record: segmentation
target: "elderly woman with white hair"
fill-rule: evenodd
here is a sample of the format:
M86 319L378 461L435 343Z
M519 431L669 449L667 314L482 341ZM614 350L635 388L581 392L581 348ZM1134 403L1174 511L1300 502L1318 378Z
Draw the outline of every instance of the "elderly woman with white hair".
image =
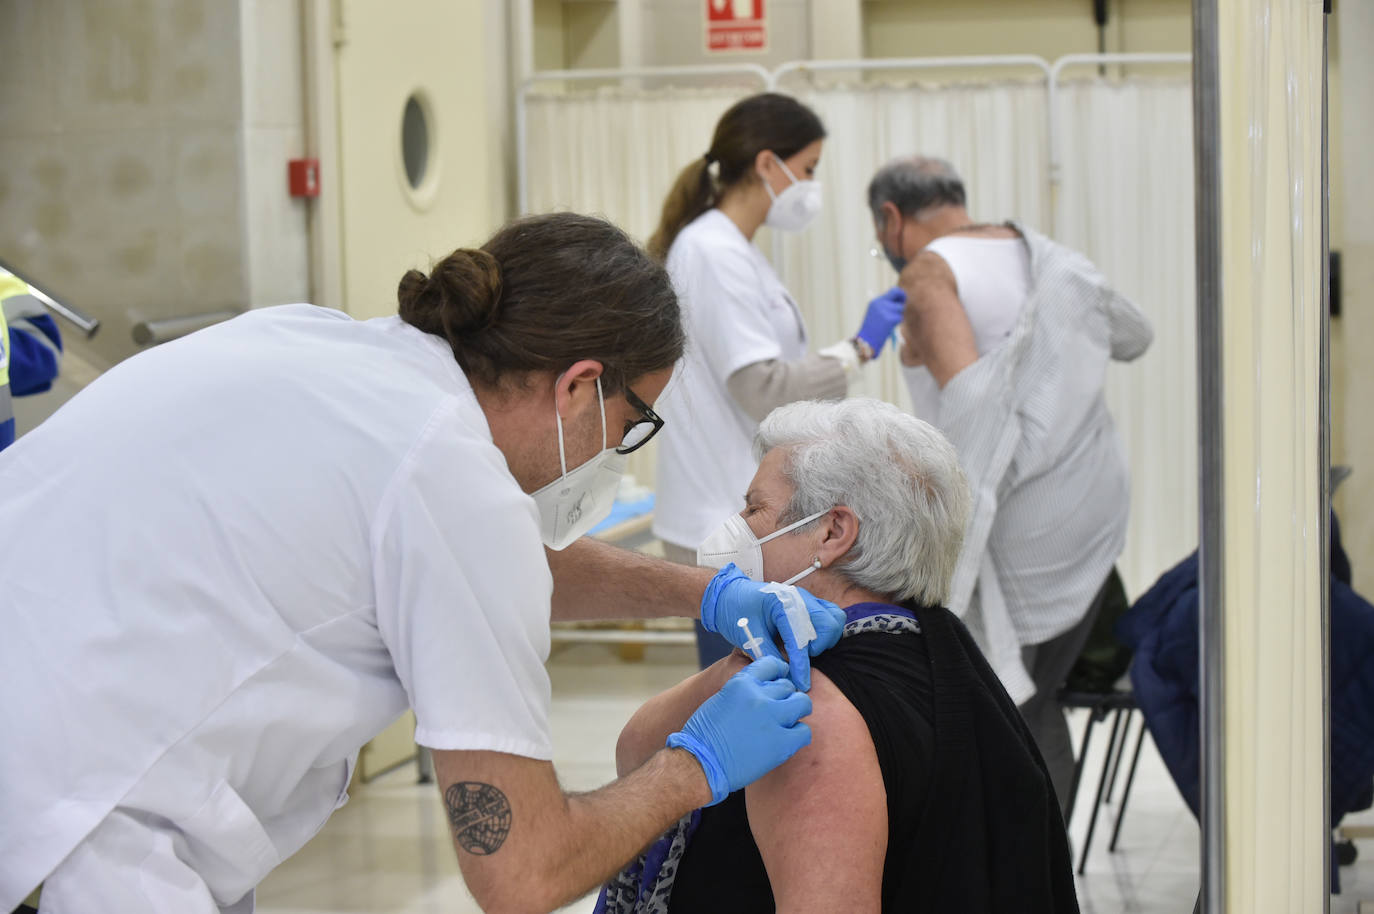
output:
M866 398L835 402L801 402L778 408L762 422L754 447L761 462L746 496L746 508L703 547L703 560L733 555L746 573L770 581L802 580L809 591L844 608L848 620L839 644L813 659L811 744L779 768L719 803L688 815L607 885L596 910L608 912L938 912L1072 912L1077 910L1064 825L1046 768L1017 710L962 624L943 607L969 515L970 495L953 446L933 427L886 403ZM646 703L625 727L617 747L617 767L622 775L640 765L750 658L737 652Z

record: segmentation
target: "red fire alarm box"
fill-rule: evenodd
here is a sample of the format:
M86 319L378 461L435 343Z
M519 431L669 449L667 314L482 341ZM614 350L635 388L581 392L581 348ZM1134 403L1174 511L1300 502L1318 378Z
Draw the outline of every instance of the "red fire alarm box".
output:
M317 197L319 193L319 165L317 159L309 158L305 159L293 159L288 161L288 176L289 192L292 197Z
M768 51L767 30L767 20L764 0L706 0L706 51L710 53L749 52L764 52Z

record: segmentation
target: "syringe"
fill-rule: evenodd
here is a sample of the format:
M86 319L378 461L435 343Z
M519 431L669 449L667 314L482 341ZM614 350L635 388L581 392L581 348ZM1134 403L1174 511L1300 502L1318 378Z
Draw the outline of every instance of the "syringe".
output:
M763 655L760 649L763 639L755 636L751 632L746 618L740 618L737 623L744 631L746 638L744 645L745 650L751 654L755 660L762 659Z

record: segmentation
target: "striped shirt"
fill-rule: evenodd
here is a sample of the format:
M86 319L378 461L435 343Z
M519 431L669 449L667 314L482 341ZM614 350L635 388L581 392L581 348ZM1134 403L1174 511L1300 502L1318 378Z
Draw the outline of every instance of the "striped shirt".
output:
M1154 336L1147 317L1114 289L1085 257L1017 224L1029 250L1030 288L1014 329L1005 343L982 355L940 390L936 423L957 448L974 497L971 517L951 588L950 609L967 623L1013 700L1021 704L1036 691L1022 662L1021 647L1046 642L1080 622L1123 548L1129 509L1128 470L1102 390L1109 360L1129 361L1144 353Z

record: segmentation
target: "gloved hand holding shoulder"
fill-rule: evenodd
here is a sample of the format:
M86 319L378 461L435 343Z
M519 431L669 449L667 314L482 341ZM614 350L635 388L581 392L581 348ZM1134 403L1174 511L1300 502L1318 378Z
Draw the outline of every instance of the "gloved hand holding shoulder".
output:
M870 301L864 319L856 337L872 348L873 358L877 358L888 339L903 319L906 300L906 294L900 287L894 286L886 292Z
M773 639L780 634L787 649L791 680L799 690L806 691L810 688L810 658L838 643L846 619L844 611L831 602L817 598L798 585L797 590L806 604L808 617L816 633L815 639L805 646L800 645L782 603L775 594L764 591L765 584L751 579L730 562L715 575L703 594L700 616L703 627L724 637L734 645L743 648L748 637L737 623L742 618L749 622L749 630L763 638L761 649L766 656L783 658Z
M704 769L714 805L780 765L811 741L810 728L799 720L812 712L810 697L796 690L787 677L788 667L778 658L764 657L732 676L719 692L703 703L679 731L668 736L666 744L669 748L682 748L692 753Z

